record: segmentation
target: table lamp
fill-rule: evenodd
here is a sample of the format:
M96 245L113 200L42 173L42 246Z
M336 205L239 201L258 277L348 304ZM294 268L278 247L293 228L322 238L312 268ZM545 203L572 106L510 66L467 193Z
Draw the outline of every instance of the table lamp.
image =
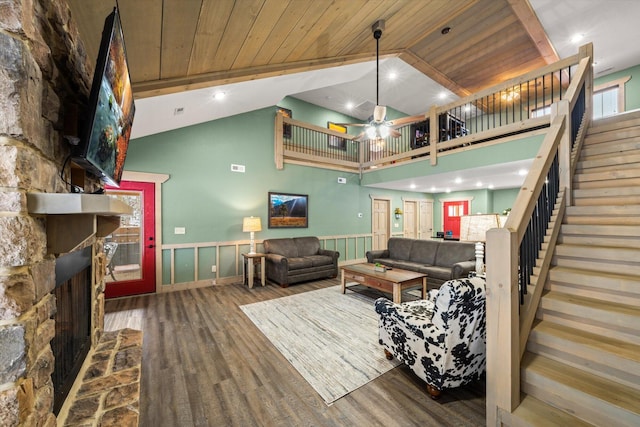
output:
M255 246L254 233L257 231L261 231L261 221L259 217L255 217L251 216L252 217L243 217L243 232L250 232L250 249L249 254L255 254Z
M495 214L480 214L478 215L466 215L461 217L460 222L460 241L471 241L476 242L475 248L476 262L476 274L480 275L484 274L484 243L486 240L486 233L489 229L496 228L500 228L500 224L499 215Z

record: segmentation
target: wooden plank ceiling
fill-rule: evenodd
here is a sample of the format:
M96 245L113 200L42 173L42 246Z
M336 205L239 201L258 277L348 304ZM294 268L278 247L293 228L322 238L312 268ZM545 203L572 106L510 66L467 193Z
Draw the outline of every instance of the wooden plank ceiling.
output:
M173 0L118 0L135 96L138 98L365 61L375 58L375 44L371 28L374 22L384 18L386 25L380 44L380 54L398 56L433 80L461 96L471 93L555 61L558 57L527 0ZM68 0L71 12L79 28L89 58L96 58L104 20L116 3L102 0ZM442 32L445 27L451 28L447 35Z

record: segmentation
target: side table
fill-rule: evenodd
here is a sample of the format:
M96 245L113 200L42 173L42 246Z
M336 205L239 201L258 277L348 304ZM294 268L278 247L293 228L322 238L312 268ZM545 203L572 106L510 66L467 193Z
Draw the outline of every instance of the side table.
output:
M260 263L260 273L261 285L265 287L265 258L266 254L262 253L256 253L252 254L246 253L242 253L243 259L243 283L248 283L249 288L253 288L254 281L255 277L255 264Z

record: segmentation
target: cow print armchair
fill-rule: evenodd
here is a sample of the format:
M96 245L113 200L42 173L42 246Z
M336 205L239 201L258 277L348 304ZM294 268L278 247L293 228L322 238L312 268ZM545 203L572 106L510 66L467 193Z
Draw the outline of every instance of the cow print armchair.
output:
M379 342L383 347L388 359L396 358L411 368L413 372L427 383L427 388L432 398L437 398L444 389L457 387L478 379L483 375L486 365L486 349L485 278L476 277L468 279L448 280L440 288L429 291L427 299L396 304L385 298L378 298L375 303L375 309L379 316Z

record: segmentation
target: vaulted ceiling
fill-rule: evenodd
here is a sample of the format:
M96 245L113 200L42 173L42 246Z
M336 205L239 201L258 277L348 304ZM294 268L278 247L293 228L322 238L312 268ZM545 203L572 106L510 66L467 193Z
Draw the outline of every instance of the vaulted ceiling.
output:
M593 42L597 76L620 70L640 63L640 28L635 21L640 14L640 0L440 0L118 0L136 102L136 114L132 134L136 138L275 105L286 96L291 96L364 120L369 116L376 99L375 43L371 27L378 20L385 20L385 29L380 40L381 71L392 69L402 75L398 81L381 81L381 103L409 115L427 112L432 105L445 103L576 53L579 46L568 41L575 32L585 37L581 44ZM67 0L92 65L96 58L104 20L114 7L116 0ZM502 170L499 179L511 187L520 185ZM465 170L472 177L490 176L496 171ZM212 101L215 91L226 91L229 96L222 102ZM406 189L411 182L389 183L389 188ZM346 109L347 99L363 108ZM445 100L438 98L443 92L450 97ZM512 166L516 171L526 165Z
M212 86L368 61L376 57L371 27L378 20L385 20L386 25L381 42L381 56L396 56L455 94L462 96L559 59L535 14L526 0L216 0L119 0L119 4L135 96L141 98ZM84 39L89 59L96 57L104 20L115 4L101 0L69 0L70 7Z

